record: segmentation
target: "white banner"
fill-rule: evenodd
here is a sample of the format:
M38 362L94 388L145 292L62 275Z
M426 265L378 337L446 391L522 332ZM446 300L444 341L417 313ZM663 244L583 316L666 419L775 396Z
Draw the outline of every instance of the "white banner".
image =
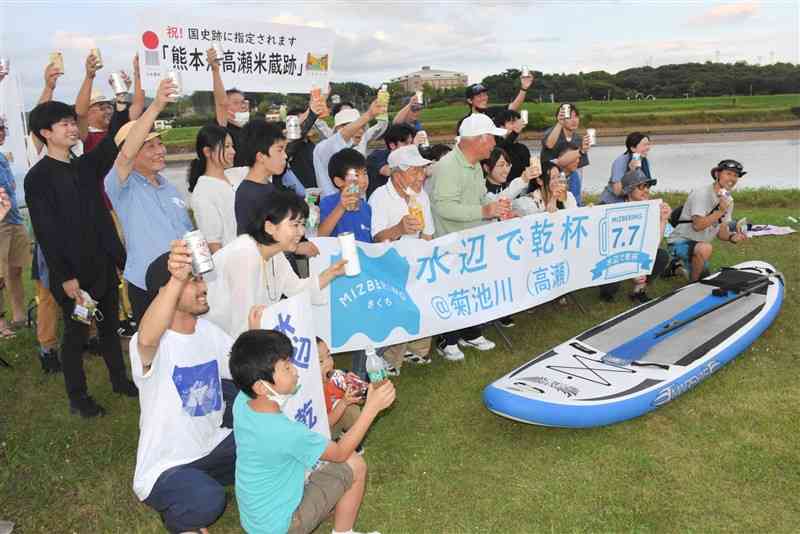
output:
M330 438L330 431L324 397L311 304L308 291L285 300L266 308L262 317L261 328L283 332L292 341L294 352L291 361L298 371L300 390L291 397L282 410L288 418L303 423L312 430Z
M197 18L178 13L165 14L148 11L139 15L139 51L143 88L153 90L167 71L173 69L181 73L184 96L198 90L212 91L212 79L206 53L214 40L221 45L224 53L220 66L222 77L226 87L253 92L308 93L313 83L322 88L326 87L330 80L332 54L335 35L331 30L310 27L276 24L245 18L238 20L227 20L219 18Z
M533 307L578 289L605 284L650 273L660 239L660 201L626 203L538 214L489 224L429 241L410 239L378 244L357 243L362 274L354 277L339 276L329 287L329 304L313 307L317 335L328 341L332 351L339 352L388 345L456 330L483 323ZM322 253L311 261L311 271L319 273L341 257L338 239L319 238L313 240Z
M24 120L24 106L20 81L15 69L15 65L12 60L10 72L0 83L0 118L4 119L7 128L5 142L0 148L0 152L4 153L9 161L11 169L16 181L16 195L19 206L25 206L25 201L23 187L24 177L29 167L27 157L27 152L25 140L26 134L26 128Z

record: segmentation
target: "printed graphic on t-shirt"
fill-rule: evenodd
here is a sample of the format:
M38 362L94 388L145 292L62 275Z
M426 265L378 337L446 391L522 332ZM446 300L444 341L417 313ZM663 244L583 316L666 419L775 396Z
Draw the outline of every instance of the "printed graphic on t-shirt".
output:
M182 408L191 417L203 417L222 408L222 393L217 360L213 360L206 363L189 367L174 366L172 378L182 403Z

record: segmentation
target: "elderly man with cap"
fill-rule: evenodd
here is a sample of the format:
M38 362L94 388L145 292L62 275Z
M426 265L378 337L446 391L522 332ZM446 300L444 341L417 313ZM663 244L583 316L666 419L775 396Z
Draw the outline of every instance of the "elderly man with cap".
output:
M639 167L623 175L621 182L624 202L631 202L652 200L650 193L650 189L657 184L657 180L649 178ZM658 248L650 276L643 276L634 279L634 287L632 292L629 296L631 300L637 303L643 303L650 300L646 293L647 283L655 277L663 275L669 263L670 257L669 253L663 248ZM612 302L622 282L618 282L602 286L600 291L601 299L607 302ZM666 202L662 201L660 207L660 219L659 236L663 236L665 228L671 212L670 207Z
M529 75L520 77L520 89L515 99L506 106L488 106L489 99L488 88L481 83L472 84L465 89L465 99L470 108L470 113L460 120L457 126L457 132L460 127L462 122L468 117L473 114L483 114L488 115L493 121L502 110L507 109L518 111L526 97L527 91L534 82L534 78L531 72Z
M132 337L129 350L132 375L140 390L140 431L133 484L133 489L137 497L160 514L168 532L202 532L222 514L226 505L225 486L234 483L236 448L232 431L232 401L238 391L231 381L228 359L233 340L225 331L203 317L209 310L206 284L202 276L192 275L191 254L184 240L171 242L168 253L160 254L146 269L146 282L152 301L140 323L139 332ZM252 329L260 327L262 306L251 309L248 326Z
M715 236L735 244L748 238L746 234L740 231L731 232L729 225L732 219L734 203L731 193L735 188L739 179L746 174L741 163L731 159L726 159L710 170L710 174L714 180L712 184L692 191L684 205L676 209L677 220L671 217L675 229L668 238L668 246L672 255L680 260L686 269L690 269L690 281L696 281L706 275L708 263L713 251L712 242Z
M400 239L419 238L431 241L435 229L428 195L423 189L426 173L426 167L433 162L422 157L417 145L407 145L395 149L388 155L388 165L390 169L390 181L375 190L370 197L369 203L372 209L371 224L374 242L396 241ZM419 365L431 362L429 355L431 342L431 338L425 338L388 347L381 353L390 366L389 373L397 376L405 360Z
M105 189L120 219L128 252L124 271L134 316L134 321L138 324L150 301L145 281L145 271L152 260L169 249L170 242L181 237L193 228L185 203L179 191L160 173L166 166L165 160L166 150L157 132L152 131L152 126L159 113L173 100L170 95L175 89L175 84L165 80L159 86L156 98L140 118L123 126L113 139L119 148L119 154L112 169L105 178Z
M315 145L313 154L314 168L318 185L322 190L322 196L335 195L338 191L328 173L328 165L332 156L344 148L356 147L362 155L366 155L366 145L369 140L382 134L389 124L385 121L380 121L365 133L364 128L371 120L385 111L385 107L376 99L372 103L367 111L362 115L356 109L344 106L334 115L334 134Z
M513 191L506 190L500 193L497 200L488 196L481 162L489 157L495 145L495 136L506 136L507 130L496 127L488 116L478 113L465 118L460 126L458 142L455 148L434 165L429 187L436 237L479 226L490 220L500 217L510 210L510 201ZM446 334L441 337L436 350L447 359L453 361L463 360L464 356L458 345L485 351L493 349L495 344L482 336L480 326ZM503 202L498 198L509 199L508 204Z
M107 173L119 153L113 138L108 136L94 149L77 158L69 150L79 140L77 117L73 107L56 100L39 104L30 114L30 127L39 140L47 146L47 155L29 170L25 179L25 196L34 232L49 269L49 288L62 310L64 326L61 350L61 363L71 411L85 417L101 416L105 411L88 394L82 359L83 349L88 337L89 325L94 317L99 321L100 346L114 391L122 395L135 396L139 393L126 375L118 334L118 284L117 269L125 265L125 251L114 228L109 211L103 205L98 184L98 175Z

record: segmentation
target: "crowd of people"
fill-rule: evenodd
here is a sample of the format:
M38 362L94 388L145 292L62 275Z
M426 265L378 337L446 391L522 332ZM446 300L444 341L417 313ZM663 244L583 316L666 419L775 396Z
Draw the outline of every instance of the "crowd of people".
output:
M410 96L389 124L386 106L377 99L362 113L350 102L338 102L331 111L333 128L321 118L330 113L326 99L310 98L307 108L290 110L301 131L287 140L287 126L252 114L242 92L225 86L213 49L208 51L216 120L200 129L187 178L191 199L186 199L164 175L166 149L153 123L174 98L175 84L163 79L146 109L137 58L133 58L132 102L122 93L110 100L96 84L99 66L95 55L86 59L84 80L74 105L53 99L60 71L48 64L42 98L30 114L28 146L32 165L25 178L25 195L35 246L24 228L9 163L0 151L0 338L11 338L25 323L23 270L32 264L38 303L37 339L43 372L63 372L70 410L88 419L106 412L89 394L82 354L95 335L115 393L140 399L140 433L133 487L138 498L160 514L169 532L203 532L224 512L226 485L235 484L242 526L249 532L310 532L333 513L333 533L352 533L364 493L368 467L358 448L375 417L395 401L394 385L366 385L366 352L355 352L349 373L336 369L325 340L316 340L333 442L281 414L281 408L296 391L298 375L290 360L293 344L284 334L260 328L264 308L308 289L314 302L324 302L326 287L346 270L344 259L317 275L303 275L303 259L320 252L304 235L333 236L349 233L366 243L414 239L428 240L511 217L573 209L584 204L582 172L589 164L592 138L579 132L580 112L572 102L558 107L553 126L545 132L538 157L518 138L526 124L520 110L534 79L521 76L518 96L506 106L488 107L488 89L480 83L465 88L467 114L458 122L456 144L429 146L420 118L422 103ZM630 298L645 303L650 279L683 269L691 281L705 276L715 237L735 243L747 237L734 223L731 192L745 172L737 161L724 160L711 170L712 182L691 192L684 206L661 205L661 236L672 226L665 248L659 248L651 276L634 279ZM650 161L650 136L636 131L627 136L624 152L614 161L601 204L648 200L656 181ZM465 360L464 349L491 351L495 346L478 326L380 349L389 375L398 376L404 364L430 364L432 349L448 361ZM192 254L183 236L195 228L203 233L213 254L214 270L204 275L192 273ZM602 286L600 298L613 301L622 283ZM130 374L124 363L120 338L130 337ZM60 314L64 327L60 347L55 334ZM368 153L367 144L380 138L385 146ZM5 317L4 293L10 298L11 318ZM499 321L505 327L515 326L511 315ZM6 127L0 123L0 146L5 141ZM324 466L304 475L322 460Z

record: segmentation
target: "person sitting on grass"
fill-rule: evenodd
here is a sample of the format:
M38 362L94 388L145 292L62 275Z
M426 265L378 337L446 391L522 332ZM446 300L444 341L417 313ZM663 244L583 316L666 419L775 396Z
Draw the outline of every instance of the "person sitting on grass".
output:
M716 237L735 244L748 238L744 232L731 232L729 224L732 219L734 203L730 194L736 186L739 179L746 173L740 163L731 159L721 160L717 166L711 169L711 175L714 180L713 184L692 191L680 212L678 223L668 239L668 247L672 256L678 258L690 272L690 281L696 281L708 274L707 268L713 249L711 242Z
M652 178L648 156L651 146L649 136L640 132L633 132L627 136L625 143L626 147L625 152L616 158L612 164L609 181L599 199L599 204L611 204L625 201L625 195L621 181L625 174L638 168L650 179Z
M139 499L160 513L166 529L171 532L204 532L224 511L226 504L225 486L233 483L236 451L231 426L231 402L237 391L231 380L227 357L234 340L212 322L201 317L209 311L206 285L202 276L192 275L192 255L184 240L171 242L170 252L158 256L149 266L146 273L147 286L152 295L152 301L130 342L129 351L133 377L140 390L140 429L133 489ZM250 312L250 327L259 327L261 308L257 307Z
M651 200L650 189L658 182L654 179L650 179L641 169L637 168L625 174L620 182L625 202L630 202ZM669 263L670 256L666 249L658 248L652 271L650 276L643 276L635 278L633 291L629 296L632 301L643 303L650 300L646 293L648 282L654 278L663 275ZM619 289L621 282L601 286L601 299L607 302L612 302L616 293ZM660 211L660 219L659 236L663 236L665 227L669 218L671 210L668 204L662 200Z
M332 438L336 440L346 431L354 425L361 413L360 405L364 400L361 392L353 385L347 385L347 374L334 368L334 361L331 355L329 347L325 341L317 336L316 340L327 413ZM341 387L334 380L334 375L344 380L346 387ZM357 376L351 373L352 377Z
M234 402L234 432L236 443L236 495L242 527L249 532L272 532L307 533L312 531L333 512L333 534L352 533L366 488L367 467L363 458L354 451L379 413L389 407L395 400L395 387L390 381L378 386L370 385L363 410L353 426L336 442L285 416L281 411L282 406L297 390L298 372L290 360L294 351L291 341L282 333L269 330L250 330L239 336L231 349L230 368L234 381L241 391ZM305 472L314 468L320 460L330 462L313 471L305 480Z
M339 192L322 198L320 202L320 225L317 233L319 237L330 236L335 237L342 233L353 232L356 241L372 243L371 218L372 220L371 206L361 197L367 190L369 182L364 155L354 149L346 147L332 156L328 166L328 172ZM363 379L367 379L366 366L366 353L362 350L355 352L353 359L353 371Z
M577 168L580 158L577 150L566 149L559 157L556 164L551 164L536 181L538 185L531 195L535 208L534 213L546 212L553 213L561 209L573 209L578 207L576 199L568 189L567 177Z

